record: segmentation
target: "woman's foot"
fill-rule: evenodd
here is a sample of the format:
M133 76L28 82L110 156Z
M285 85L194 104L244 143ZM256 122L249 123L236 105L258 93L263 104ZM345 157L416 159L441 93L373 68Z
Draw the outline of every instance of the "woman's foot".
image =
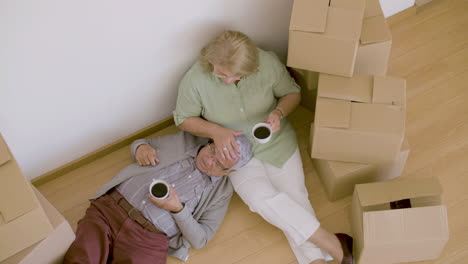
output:
M343 258L341 264L352 264L354 263L354 259L352 254L353 242L353 238L350 236L346 234L342 233L336 233L335 235L338 239L341 245L341 247L343 251Z

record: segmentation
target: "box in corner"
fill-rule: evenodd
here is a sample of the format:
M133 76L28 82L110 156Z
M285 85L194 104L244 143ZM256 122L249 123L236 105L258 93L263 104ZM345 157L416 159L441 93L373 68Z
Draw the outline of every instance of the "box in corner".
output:
M2 136L0 134L0 261L1 261L43 239L53 230L52 226L46 214L40 204L35 194L29 181L23 174Z
M33 187L36 195L41 205L44 209L54 229L46 238L35 244L19 252L3 261L0 261L0 264L35 264L39 263L56 264L62 263L64 255L75 238L75 235L71 227L68 222L57 210L38 190Z
M442 204L442 188L437 179L429 178L417 178L415 179L402 179L383 182L363 184L356 185L352 203L352 223L354 242L353 253L357 264L380 264L410 262L436 259L442 252L449 238L447 211L446 206Z

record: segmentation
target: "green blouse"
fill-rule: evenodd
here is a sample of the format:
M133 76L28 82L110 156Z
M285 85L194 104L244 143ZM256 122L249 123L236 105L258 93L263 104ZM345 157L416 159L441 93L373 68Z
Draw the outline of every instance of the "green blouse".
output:
M279 98L288 94L300 92L300 88L290 76L284 65L278 59L274 53L264 51L259 49L259 67L257 73L242 78L237 84L226 85L217 77L203 70L199 62L195 63L188 71L180 83L174 119L177 126L181 124L188 117L202 117L208 121L230 129L243 131L252 144L255 157L280 168L293 154L297 145L295 131L286 118L281 121L281 128L277 133L273 134L272 138L268 143L260 144L254 141L251 134L252 127L257 123L266 119L271 111L276 107Z

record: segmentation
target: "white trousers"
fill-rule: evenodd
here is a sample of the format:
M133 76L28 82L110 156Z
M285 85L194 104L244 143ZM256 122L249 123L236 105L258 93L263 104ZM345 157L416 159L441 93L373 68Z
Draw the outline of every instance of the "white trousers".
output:
M305 186L303 168L299 150L298 147L292 157L286 162L282 168L278 168L270 164L254 158L242 168L230 174L230 178L235 190L244 202L249 206L250 210L257 213L270 223L283 231L299 263L304 264L309 263L317 259L331 260L330 256L312 243L306 240L319 228L320 224L316 217L308 198L308 192Z

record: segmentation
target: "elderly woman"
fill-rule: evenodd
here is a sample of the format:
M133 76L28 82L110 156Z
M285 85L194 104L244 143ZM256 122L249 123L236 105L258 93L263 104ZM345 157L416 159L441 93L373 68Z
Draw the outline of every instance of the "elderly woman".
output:
M187 72L181 82L174 116L176 124L179 128L198 136L212 138L217 146L217 152L221 159L235 159L239 150L234 136L244 133L253 145L254 157L246 166L230 174L230 178L235 190L252 211L261 215L265 220L279 228L284 232L299 263L324 263L331 256L340 263L352 263L351 249L352 239L344 234L333 235L321 227L309 202L307 189L304 184L303 168L294 130L285 117L296 108L300 101L300 89L291 78L285 67L273 53L261 50L243 33L232 31L224 31L202 49L200 58ZM261 144L254 141L250 132L254 125L262 121L270 123L274 134L269 142Z

